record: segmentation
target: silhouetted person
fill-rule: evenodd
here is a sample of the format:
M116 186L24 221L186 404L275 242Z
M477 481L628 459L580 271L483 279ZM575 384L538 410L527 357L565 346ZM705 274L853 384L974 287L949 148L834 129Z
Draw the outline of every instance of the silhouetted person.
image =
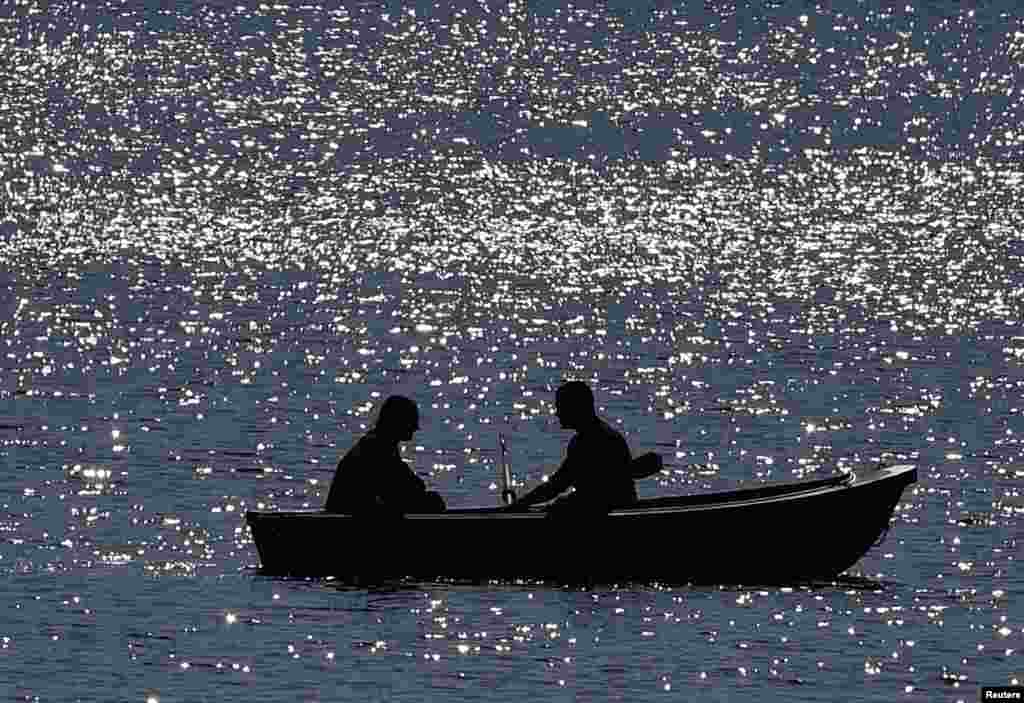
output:
M637 496L630 467L631 455L627 442L622 435L596 414L593 393L584 382L572 381L561 386L556 393L556 413L563 428L576 430L577 434L570 440L565 458L559 469L544 483L524 495L511 506L513 510L551 500L571 487L576 488L573 494L561 499L553 506L558 511L602 512L637 501Z
M358 515L385 514L397 515L413 512L441 512L445 510L444 500L435 492L426 490L425 484L399 456L398 442L410 440L419 428L419 414L415 402L403 396L392 395L385 400L375 426L354 445L339 462L329 491L325 511Z

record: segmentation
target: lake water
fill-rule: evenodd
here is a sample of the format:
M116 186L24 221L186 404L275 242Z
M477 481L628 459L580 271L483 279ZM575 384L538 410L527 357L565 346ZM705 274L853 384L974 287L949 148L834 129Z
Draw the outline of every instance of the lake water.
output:
M1024 672L1024 581L1016 563L1024 502L1024 274L1024 101L1021 96L1024 22L1016 3L871 3L539 2L371 3L81 3L17 0L0 9L0 697L17 701L438 700L977 701L981 686L1018 684ZM553 390L566 378L586 379L636 451L661 451L671 473L640 483L641 496L666 495L817 477L885 462L916 463L920 481L905 491L888 536L838 582L777 587L614 584L587 589L554 583L399 583L368 589L261 576L244 510L321 506L337 459L368 426L385 395L402 392L418 400L424 425L404 456L450 506L496 505L497 433L506 433L517 482L533 485L556 466L569 436L552 417ZM698 534L678 534L664 545L665 561ZM841 532L844 524L813 524L807 530Z

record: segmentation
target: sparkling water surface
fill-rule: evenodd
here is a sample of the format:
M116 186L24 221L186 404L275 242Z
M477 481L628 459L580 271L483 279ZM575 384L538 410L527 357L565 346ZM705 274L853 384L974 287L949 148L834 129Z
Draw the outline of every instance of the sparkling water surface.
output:
M977 700L980 686L1021 683L1024 627L1016 543L1023 511L1024 205L1023 15L1014 3L771 3L637 2L579 3L45 3L17 0L0 7L0 686L5 700L521 700ZM569 436L552 416L554 389L567 378L586 379L635 452L660 451L669 471L638 484L642 496L696 493L865 469L882 461L917 464L920 481L905 491L887 537L836 583L736 585L397 582L360 588L329 581L263 577L243 512L321 506L337 459L371 423L382 398L397 391L419 402L424 428L404 450L415 470L453 506L497 505L498 432L506 434L517 484L531 486L556 467ZM694 534L662 539L666 565ZM522 554L533 547L513 540L492 548ZM343 553L347 545L324 538L324 553Z

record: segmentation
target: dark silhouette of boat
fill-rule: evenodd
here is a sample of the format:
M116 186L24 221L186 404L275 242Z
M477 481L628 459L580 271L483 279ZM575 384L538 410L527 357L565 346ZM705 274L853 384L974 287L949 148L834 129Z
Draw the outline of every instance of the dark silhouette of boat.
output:
M604 515L562 514L535 509L517 512L502 508L453 509L441 514L410 514L399 517L361 518L318 511L249 511L246 515L266 575L333 576L346 581L385 578L521 579L532 578L593 582L650 580L679 583L772 583L816 581L833 578L856 563L887 532L904 488L918 478L914 465L897 465L797 483L773 485L701 495L648 498Z

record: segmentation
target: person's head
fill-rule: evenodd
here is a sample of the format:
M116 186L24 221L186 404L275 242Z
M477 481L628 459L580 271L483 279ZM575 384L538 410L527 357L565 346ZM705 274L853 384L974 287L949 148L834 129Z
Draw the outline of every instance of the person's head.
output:
M375 427L377 431L397 441L407 441L412 439L414 433L419 430L419 416L418 409L414 401L406 397L398 395L392 395L387 398L381 408Z
M556 392L556 413L563 428L570 429L577 429L593 421L596 417L594 396L588 385L580 381L571 381L562 385Z

